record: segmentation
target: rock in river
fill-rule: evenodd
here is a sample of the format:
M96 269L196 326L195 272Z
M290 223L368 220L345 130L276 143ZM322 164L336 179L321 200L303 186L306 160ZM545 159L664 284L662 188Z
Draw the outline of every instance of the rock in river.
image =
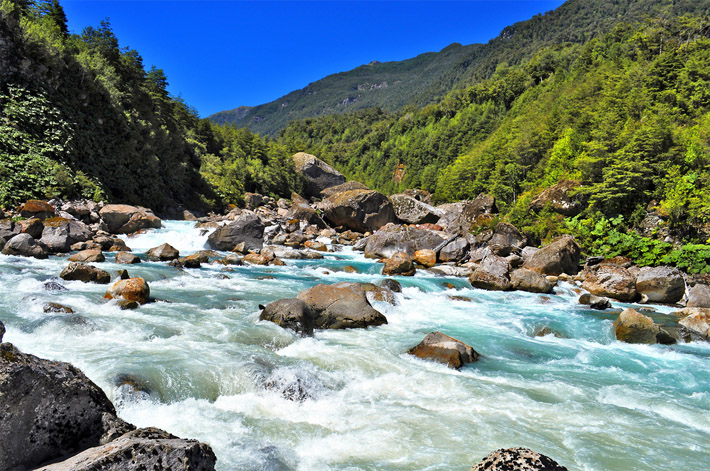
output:
M685 282L682 274L678 269L661 265L660 267L645 267L641 268L636 278L636 290L641 295L646 295L650 302L665 303L676 303L682 298L685 292Z
M416 356L423 359L429 359L446 364L451 368L458 369L465 364L475 362L479 358L479 354L470 346L458 340L448 336L440 332L434 332L427 335L420 344L409 350L409 354Z
M259 319L273 322L284 328L289 328L303 335L312 335L314 327L314 321L316 314L312 308L302 300L294 298L282 299L268 304L261 312Z
M258 250L263 247L264 225L255 213L249 211L245 211L232 222L217 229L208 236L208 243L210 247L216 250L229 251L233 250L237 245L243 242L244 244L243 250L247 252L251 250Z
M367 298L367 291L361 284L345 282L331 285L320 284L299 293L298 298L311 307L315 312L314 327L320 329L332 329L361 328L386 324L387 320L383 314L373 308Z
M546 456L525 448L511 448L507 449L499 449L489 454L479 463L473 466L470 471L567 471L567 468L560 465L552 459Z
M86 283L91 282L102 284L106 284L110 282L110 275L108 272L86 264L78 262L71 262L60 274L60 278L67 280L78 280Z
M375 231L386 224L397 220L396 219L392 205L388 198L383 194L373 190L350 190L330 196L321 203L325 218L333 227L342 226L352 230L360 232Z
M140 304L146 304L150 298L150 289L148 283L142 278L136 277L134 278L122 279L114 283L107 291L104 297L108 299L121 298L127 301L134 301Z
M160 228L162 224L160 219L154 215L150 209L121 204L110 204L104 206L99 212L101 217L106 224L109 232L113 234L126 234L135 232L141 229L152 228Z
M525 263L524 267L541 273L545 275L550 275L557 276L563 273L574 275L577 273L581 253L581 249L572 236L562 236L546 246L535 252Z

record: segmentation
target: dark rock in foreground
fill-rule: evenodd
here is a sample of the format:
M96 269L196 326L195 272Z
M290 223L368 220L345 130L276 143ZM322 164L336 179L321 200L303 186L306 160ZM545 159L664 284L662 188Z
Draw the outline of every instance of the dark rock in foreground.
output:
M427 335L420 344L409 350L409 354L419 357L419 358L432 360L446 364L451 368L458 369L465 364L474 362L478 360L479 354L470 346L458 340L448 336L440 332L434 332Z
M314 321L316 314L314 310L302 300L294 298L275 301L267 305L261 312L259 319L273 322L284 328L289 328L303 335L312 335L314 327Z
M158 429L148 428L133 431L125 434L111 442L101 446L89 449L62 462L42 467L35 471L141 471L145 470L158 471L213 471L216 461L216 457L209 446L194 440L181 439Z
M479 463L473 466L470 471L566 471L568 469L560 465L552 459L546 456L525 448L510 448L496 450L488 455Z

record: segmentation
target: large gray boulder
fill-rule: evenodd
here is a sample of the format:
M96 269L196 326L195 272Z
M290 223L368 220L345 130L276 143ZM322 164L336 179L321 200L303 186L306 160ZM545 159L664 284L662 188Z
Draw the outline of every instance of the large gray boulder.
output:
M665 266L660 267L645 267L641 268L636 278L636 289L639 295L645 295L650 302L667 303L676 303L682 298L685 292L685 282L682 274L678 269Z
M498 212L494 198L486 194L481 194L472 201L464 201L439 205L435 208L444 213L437 223L442 226L449 232L463 235L470 234L472 226L482 218L488 219L493 214Z
M511 285L512 289L538 293L550 293L556 284L548 280L546 276L531 270L522 268L513 271L510 276Z
M400 221L410 224L436 223L443 214L443 212L433 206L418 200L411 196L404 194L395 194L388 197L392 203L395 214Z
M296 171L303 175L306 180L305 196L319 196L321 191L331 187L345 183L346 179L342 174L320 159L310 154L299 152L292 156Z
M326 198L338 193L351 190L370 190L367 186L359 182L355 181L347 181L345 183L327 188L321 191L319 195L323 198Z
M594 295L613 298L620 301L629 302L633 301L637 298L636 283L636 279L631 272L627 269L617 265L609 265L604 264L591 267L585 270L586 278L581 287Z
M65 252L69 252L72 245L78 242L83 242L92 239L93 234L90 228L81 221L59 217L44 220L44 227L40 241L51 253Z
M397 252L405 252L412 257L416 251L426 249L433 250L437 248L445 239L436 232L425 229L420 229L415 227L390 224L380 229L367 238L364 247L364 253L366 257L375 258L388 258Z
M194 440L181 439L158 429L148 428L131 431L125 434L107 444L89 449L64 461L39 468L34 471L202 471L214 471L216 457L209 446Z
M321 204L325 219L333 227L341 226L354 231L361 232L375 231L388 223L397 221L392 204L386 196L374 190L352 190L332 195L324 200Z
M332 329L361 328L386 324L387 320L383 314L373 308L367 298L367 291L364 286L358 283L346 283L328 284L320 284L299 293L298 298L315 311L314 327L320 329Z
M499 449L489 454L480 462L472 467L470 471L567 471L567 469L548 457L525 448L511 448L507 449Z
M101 389L92 382L79 370L67 363L46 360L21 352L10 343L0 344L0 435L0 470L33 468L46 461L60 458L99 444L104 433L103 413L115 416L114 407Z
M179 251L168 243L164 243L156 247L150 248L146 254L146 258L151 261L167 261L174 260L179 258Z
M439 262L460 262L467 256L471 246L469 239L474 240L473 236L465 237L460 236L450 241L439 250L438 257Z
M47 258L47 253L46 249L27 233L22 233L16 235L7 241L2 249L2 253L6 255L17 255L42 259Z
M104 206L99 212L100 216L108 228L108 231L113 234L126 234L135 232L142 229L153 228L160 228L162 224L160 219L148 208L138 207L121 204L110 204Z
M243 242L245 243L244 251L261 249L263 247L264 225L255 213L249 211L245 211L231 223L220 227L210 234L208 238L208 245L213 249L225 251L231 251L239 244Z
M434 332L427 335L422 342L408 351L408 353L419 358L431 360L445 364L451 368L458 369L464 365L478 360L479 354L470 346L456 339L439 332Z
M7 218L0 220L0 249L2 249L5 243L13 237L18 234L22 231L22 227L19 225L14 223L11 219Z
M261 312L259 319L272 322L284 328L289 328L303 335L312 335L314 327L314 321L316 314L312 308L302 300L295 298L277 300L267 305Z
M47 202L39 200L29 200L20 206L20 215L25 218L36 218L43 220L56 216L56 208Z
M562 236L554 241L550 244L533 253L525 263L524 267L543 274L557 276L563 273L574 275L578 272L581 249L572 236Z
M514 249L520 249L525 246L526 238L514 225L502 222L497 225L491 238L488 242L489 246L495 246L499 248L497 251L500 251L500 248L505 248L505 252L510 252Z
M697 284L688 289L688 301L686 305L688 307L706 308L710 308L710 286L702 284Z
M469 277L470 283L476 288L488 290L505 291L511 289L509 275L510 267L507 260L499 256L493 254L489 254L482 260L480 264Z

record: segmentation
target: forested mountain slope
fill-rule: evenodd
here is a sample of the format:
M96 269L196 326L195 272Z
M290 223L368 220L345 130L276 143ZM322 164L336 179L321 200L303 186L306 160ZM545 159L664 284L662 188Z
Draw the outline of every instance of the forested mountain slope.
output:
M238 202L244 191L289 195L297 183L290 158L281 147L247 131L217 126L206 120L199 120L195 111L181 100L170 96L166 89L168 80L160 69L145 70L138 51L121 47L108 22L84 29L81 35L69 35L63 10L57 0L29 2L3 0L0 9L0 207L10 207L29 198L82 197L142 205L161 210L177 205L204 209L226 202Z
M437 102L451 90L464 87L490 77L500 64L515 65L529 59L541 48L568 43L580 44L611 30L619 21L634 22L649 16L675 16L687 13L701 14L710 11L710 3L706 1L680 0L570 0L557 9L505 28L500 35L484 45L478 44L464 46L453 44L439 52L427 53L405 61L367 64L349 71L331 75L290 93L272 102L253 107L242 107L213 114L210 119L219 123L231 122L260 133L274 135L291 120L350 112L371 107L378 107L388 111L396 111L407 105L421 106Z
M710 222L710 21L707 16L682 16L649 20L641 25L620 24L608 34L582 45L570 44L541 49L531 60L514 67L499 67L492 78L470 87L452 92L436 105L390 113L375 109L292 122L281 134L282 140L293 150L305 150L325 158L348 176L387 193L415 187L432 191L438 202L474 197L481 192L492 192L504 211L521 224L533 224L528 202L544 188L566 179L581 181L588 205L585 214L611 218L620 215L632 220L651 203L670 218L671 225L684 229L688 236Z

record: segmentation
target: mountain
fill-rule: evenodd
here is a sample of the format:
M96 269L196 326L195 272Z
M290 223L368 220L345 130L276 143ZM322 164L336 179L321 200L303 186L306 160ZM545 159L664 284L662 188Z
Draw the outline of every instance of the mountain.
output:
M462 45L455 43L438 52L425 53L409 60L381 63L374 62L349 71L330 75L269 103L253 107L240 107L233 110L218 112L208 118L217 123L232 123L262 134L275 135L292 120L334 114L340 114L371 107L379 107L386 111L396 111L407 105L422 106L440 101L450 90L467 86L483 79L491 77L500 64L515 65L530 58L541 48L568 43L580 44L609 31L621 21L634 22L649 16L667 15L674 16L686 13L700 13L708 10L708 1L678 0L570 0L555 10L506 27L499 36L484 44Z

